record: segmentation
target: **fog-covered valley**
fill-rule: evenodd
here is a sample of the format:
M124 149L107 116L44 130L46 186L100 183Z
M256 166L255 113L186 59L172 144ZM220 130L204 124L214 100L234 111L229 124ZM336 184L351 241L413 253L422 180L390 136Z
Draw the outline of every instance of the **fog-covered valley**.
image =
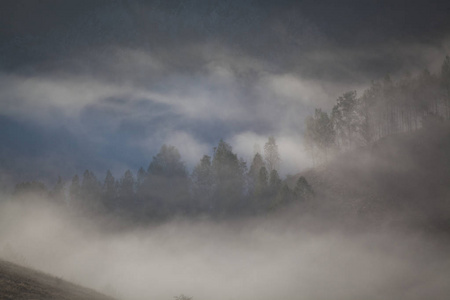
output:
M93 290L118 299L234 300L297 299L447 299L450 294L450 108L450 3L434 0L406 3L395 1L322 1L186 0L182 1L100 0L95 1L0 0L0 299L108 299Z
M234 221L191 220L181 219L151 227L131 228L116 231L104 227L100 229L95 223L45 206L33 199L34 203L23 206L13 203L2 204L1 213L1 257L18 263L35 268L122 299L170 299L179 294L184 294L199 299L264 299L283 298L306 299L358 299L368 297L372 299L421 299L426 298L445 299L450 291L447 282L450 271L449 249L448 238L386 223L371 227L358 222L344 226L302 215L297 210L285 211L270 216Z
M450 271L448 220L448 190L443 185L441 192L436 193L436 187L448 178L445 166L419 170L421 164L433 165L434 159L442 161L448 151L435 145L430 148L410 147L420 139L441 144L449 132L445 127L435 131L439 138L432 138L431 131L423 131L408 137L380 142L377 150L354 152L350 162L345 154L320 167L303 173L316 191L314 199L308 202L294 202L269 213L219 218L209 215L177 216L155 223L144 223L112 215L89 215L34 194L15 196L4 196L1 207L0 226L0 254L2 258L43 271L121 299L169 299L181 294L198 299L331 299L393 299L445 299L450 292L447 282ZM409 170L414 170L435 177L430 182L419 185L403 184L422 178ZM410 189L406 196L398 191L405 188ZM391 183L389 177L396 177L396 183Z

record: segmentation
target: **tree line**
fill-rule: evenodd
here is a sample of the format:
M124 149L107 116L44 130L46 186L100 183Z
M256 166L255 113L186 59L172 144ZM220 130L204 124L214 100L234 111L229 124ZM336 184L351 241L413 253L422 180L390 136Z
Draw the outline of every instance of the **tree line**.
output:
M229 144L221 139L214 149L212 157L208 155L203 156L190 174L187 169L177 148L169 145L163 145L160 150L152 159L147 169L141 167L135 174L129 169L117 180L109 170L101 182L92 171L86 170L81 177L75 175L69 183L65 184L60 177L52 190L48 191L45 185L37 181L20 183L16 187L15 195L31 192L49 196L53 200L80 211L99 213L110 213L127 216L137 219L159 220L175 215L194 215L205 214L215 216L225 216L245 214L266 213L286 204L296 202L303 202L312 198L315 193L304 177L300 177L292 189L279 176L280 157L275 138L270 136L262 153L256 152L249 168L244 160L238 157Z
M359 97L355 91L348 91L338 98L330 113L325 112L321 109L315 109L314 114L306 119L304 136L306 147L314 162L318 163L326 161L330 154L362 146L368 146L386 136L401 132L410 132L435 123L450 119L450 57L446 56L439 74L431 74L427 69L417 76L404 78L396 81L387 76L382 81L374 81Z

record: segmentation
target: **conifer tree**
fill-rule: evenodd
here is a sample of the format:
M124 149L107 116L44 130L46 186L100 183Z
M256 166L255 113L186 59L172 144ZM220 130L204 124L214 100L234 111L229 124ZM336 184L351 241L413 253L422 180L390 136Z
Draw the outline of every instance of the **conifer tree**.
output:
M264 146L264 153L267 171L270 173L273 170L278 170L281 159L278 150L278 146L276 143L275 137L271 136L270 136L268 140Z
M79 179L78 175L74 175L74 176L72 179L70 188L69 192L70 196L70 205L76 207L77 205L77 203L81 195L81 191Z
M309 184L304 176L300 176L297 181L294 189L294 193L297 199L301 201L303 201L311 199L314 195L313 189L312 188Z
M265 167L265 164L262 156L258 153L257 152L254 156L254 157L250 166L249 175L250 178L255 182L259 174L260 169L263 167Z
M61 204L64 202L65 195L64 186L65 184L61 177L59 175L56 183L53 189L50 193L50 196L56 203Z
M269 177L269 189L271 196L276 195L281 187L282 183L282 182L277 171L278 170L272 170Z
M106 174L105 179L103 185L103 203L105 207L109 210L113 210L117 205L117 194L116 181L110 170L108 170Z
M262 167L259 172L258 177L255 188L255 194L257 197L264 198L266 195L268 191L268 176L267 169L264 167Z
M218 145L214 150L214 154L212 162L212 167L215 184L213 210L214 208L215 213L228 213L242 208L242 200L244 185L244 177L242 165L233 151L231 146L222 140L220 140Z
M211 159L211 157L205 154L200 161L196 166L193 171L191 176L192 188L192 192L193 200L198 211L211 211L212 200L211 198L213 193L214 187L214 180Z
M154 156L148 168L148 174L145 186L145 205L151 210L150 214L156 214L157 217L166 217L172 213L187 212L189 209L188 205L189 201L188 177L185 165L177 148L169 145L163 145L158 154Z

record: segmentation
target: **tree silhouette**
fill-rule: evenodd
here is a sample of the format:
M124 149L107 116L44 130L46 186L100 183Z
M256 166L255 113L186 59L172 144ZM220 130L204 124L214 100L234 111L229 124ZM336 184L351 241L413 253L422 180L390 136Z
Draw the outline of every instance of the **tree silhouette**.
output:
M193 171L191 176L193 200L195 202L196 210L201 211L209 211L212 209L211 205L214 186L213 170L212 169L211 157L205 154L200 161L196 166Z
M212 162L212 167L215 185L213 200L214 198L213 209L215 213L228 213L236 210L240 208L242 204L241 202L243 193L244 183L244 175L242 165L233 151L231 146L222 140L220 140L218 145L214 150L214 154Z
M117 196L118 198L117 190L116 181L110 170L108 170L106 174L102 189L103 191L103 203L106 209L112 211L110 210L114 210L117 206Z
M264 146L264 154L267 170L269 173L273 170L278 170L281 159L278 151L278 147L276 143L275 137L271 136L270 136L268 140Z
M163 145L158 154L154 156L148 168L148 175L145 183L145 187L143 192L144 196L144 204L147 208L147 213L154 216L164 218L173 213L184 213L188 211L189 207L187 199L189 198L189 189L187 173L185 165L177 148L173 146Z
M53 189L50 193L50 198L56 203L61 204L63 203L65 199L65 195L64 186L65 184L61 177L59 175L56 183Z
M303 201L311 199L314 195L313 189L312 188L309 184L304 176L300 176L297 181L294 189L294 193L297 199L301 201Z
M181 159L178 149L173 146L163 145L157 155L153 157L153 159L148 168L148 173L152 175L170 177L187 177L187 172L185 166Z
M131 171L127 170L124 174L120 180L119 191L118 189L119 202L119 206L123 211L128 212L132 212L134 207L136 206L135 199L135 182L134 177Z
M327 113L322 111L321 109L316 109L314 116L309 116L306 120L305 141L307 150L313 155L314 161L317 160L321 161L327 159L328 155L335 143L335 130L333 129L333 125Z
M72 205L76 206L76 202L77 202L81 194L80 184L78 175L74 175L74 176L72 179L70 189L70 200Z

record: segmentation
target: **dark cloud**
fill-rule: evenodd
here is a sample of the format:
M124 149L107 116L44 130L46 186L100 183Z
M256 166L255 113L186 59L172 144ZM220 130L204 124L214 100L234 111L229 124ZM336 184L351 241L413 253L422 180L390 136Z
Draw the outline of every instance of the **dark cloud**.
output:
M304 117L316 107L328 108L342 92L364 88L370 81L379 79L388 74L399 76L429 68L436 71L446 52L450 51L450 5L442 1L252 1L62 1L45 0L41 1L1 1L0 6L0 108L9 125L1 124L11 133L2 140L11 141L13 136L23 136L3 147L3 161L9 155L21 157L27 147L20 144L33 145L32 157L49 157L58 153L67 161L74 161L74 170L96 166L99 170L108 165L119 170L146 165L162 143L190 144L190 166L199 151L210 151L220 138L240 142L235 145L239 149L253 141L243 142L244 137L253 137L258 141L271 134L298 139L301 135ZM65 136L69 143L77 144L79 155L51 145L60 143L49 136ZM53 128L66 128L70 134L65 134Z
M305 77L323 80L340 81L344 83L376 79L385 75L411 71L426 67L430 64L423 53L405 53L403 47L433 47L440 50L441 59L448 49L448 34L450 30L449 5L442 1L320 1L239 1L191 1L87 1L73 2L43 1L38 3L33 1L3 2L1 11L5 14L1 33L0 52L5 59L0 64L4 69L34 74L44 71L66 71L97 74L102 67L101 58L115 55L110 50L110 46L137 49L151 54L166 66L168 72L196 72L211 58L196 49L195 45L212 44L212 51L220 51L224 47L232 50L234 55L252 57L265 62L265 68L275 72L295 72ZM109 73L109 77L117 80L118 75ZM145 73L149 77L156 76Z

